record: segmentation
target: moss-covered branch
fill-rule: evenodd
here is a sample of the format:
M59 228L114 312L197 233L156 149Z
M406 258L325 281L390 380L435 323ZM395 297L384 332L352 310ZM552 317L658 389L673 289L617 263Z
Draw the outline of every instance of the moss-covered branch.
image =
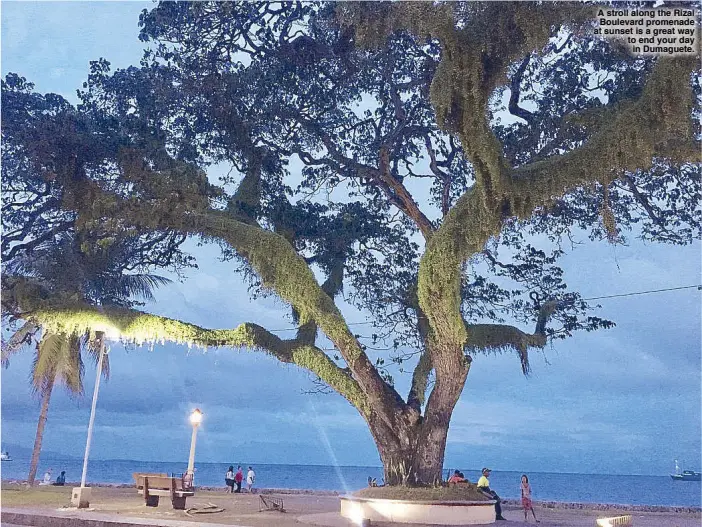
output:
M310 267L284 237L254 224L245 223L226 213L203 207L187 210L171 200L158 200L148 201L138 197L122 198L92 186L88 190L92 197L89 206L79 208L79 221L101 222L106 218L118 217L122 225L128 225L141 231L168 228L187 234L219 239L225 242L250 264L261 280L263 286L273 291L297 311L301 325L314 321L339 351L364 394L367 402L393 427L405 416L407 408L398 393L382 379L350 330L333 300L319 285ZM153 171L147 176L154 179L169 175ZM124 166L128 172L132 167Z
M442 347L452 349L453 353L460 354L467 340L467 334L461 311L461 282L462 264L472 255L480 251L490 237L499 233L501 220L490 214L482 205L482 198L476 190L472 189L461 197L446 217L442 225L429 242L420 262L418 285L418 296L420 305L428 320L431 327L433 338L439 341Z
M621 105L603 116L604 121L597 133L582 146L568 153L524 166L513 172L509 195L511 213L527 219L535 209L573 189L598 183L606 187L626 172L649 169L656 158L668 158L676 162L701 162L700 146L694 137L691 114L694 100L690 80L691 73L699 66L694 58L661 58L654 67L639 98Z
M43 290L39 284L11 277L3 277L3 297L11 298L14 304L19 307L27 320L26 328L41 326L45 330L53 334L78 335L87 332L103 332L106 337L139 344L159 342L170 342L205 347L235 347L260 351L270 355L285 363L291 363L313 372L366 415L369 411L366 399L358 384L349 373L338 366L320 349L297 339L283 340L259 325L251 323L244 323L233 329L207 329L196 325L127 308L111 307L97 307L78 301L67 302L65 298L52 298Z
M421 354L418 362L413 372L411 386L407 401L408 405L415 407L419 411L424 402L430 374L433 369L431 359L430 351L424 351Z
M431 357L432 351L428 348L431 343L429 338L431 329L427 318L419 305L415 289L411 294L410 299L410 304L414 308L417 319L417 328L422 344L424 348L416 365L413 374L410 389L407 400L408 405L420 411L425 400L429 377L433 368Z
M513 326L496 324L472 324L467 326L469 337L466 346L466 352L477 352L477 353L510 349L518 353L524 375L528 374L530 370L528 355L528 348L543 348L546 343L546 333L538 333L528 334Z

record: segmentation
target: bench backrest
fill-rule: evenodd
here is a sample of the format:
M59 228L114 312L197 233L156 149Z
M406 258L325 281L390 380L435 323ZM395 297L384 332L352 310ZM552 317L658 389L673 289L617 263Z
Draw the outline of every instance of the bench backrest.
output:
M151 486L151 478L164 478L169 476L165 473L133 473L133 477L135 481L136 487L141 490L144 486L144 477L148 477L150 482L149 484L151 488L156 488Z
M176 478L172 478L167 476L156 476L146 475L145 480L148 484L148 489L171 490L178 490L177 487Z

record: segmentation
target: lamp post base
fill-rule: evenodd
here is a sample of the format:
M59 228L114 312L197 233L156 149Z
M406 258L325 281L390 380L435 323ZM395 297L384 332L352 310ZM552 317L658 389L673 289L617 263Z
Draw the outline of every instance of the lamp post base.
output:
M91 496L91 487L76 487L72 489L72 496L71 501L72 505L78 508L88 508Z

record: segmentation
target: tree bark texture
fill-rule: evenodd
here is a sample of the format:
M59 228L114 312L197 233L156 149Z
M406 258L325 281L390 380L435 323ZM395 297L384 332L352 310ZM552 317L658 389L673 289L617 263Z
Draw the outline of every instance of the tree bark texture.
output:
M42 394L41 408L37 428L36 436L31 459L29 472L27 480L30 486L34 484L39 460L45 425L47 418L48 410L51 396L54 384L54 377L49 377L45 382L42 390Z

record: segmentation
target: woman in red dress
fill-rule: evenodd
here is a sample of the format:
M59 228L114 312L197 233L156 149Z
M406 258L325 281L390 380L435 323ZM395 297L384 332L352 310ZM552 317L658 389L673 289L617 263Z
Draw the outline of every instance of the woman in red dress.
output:
M525 517L525 521L527 521L527 514L530 509L537 524L539 521L536 517L533 507L531 497L531 488L528 479L528 477L525 473L521 478L521 499L522 505L524 512Z

